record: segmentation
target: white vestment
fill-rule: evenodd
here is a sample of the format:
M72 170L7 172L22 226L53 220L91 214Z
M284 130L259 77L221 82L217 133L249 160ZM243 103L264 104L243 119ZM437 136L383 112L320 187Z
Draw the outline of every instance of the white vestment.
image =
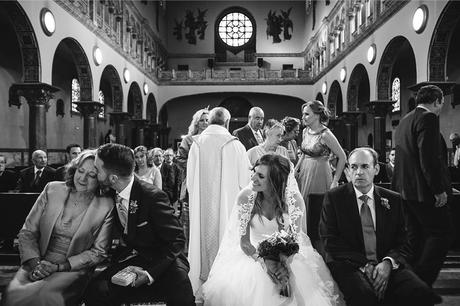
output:
M188 159L187 170L187 188L189 192L190 226L189 258L190 266L189 275L194 292L199 299L200 294L198 291L203 283L207 278L221 241L239 191L249 184L250 176L250 165L245 148L237 138L231 135L227 129L218 125L209 125L200 135L194 136Z

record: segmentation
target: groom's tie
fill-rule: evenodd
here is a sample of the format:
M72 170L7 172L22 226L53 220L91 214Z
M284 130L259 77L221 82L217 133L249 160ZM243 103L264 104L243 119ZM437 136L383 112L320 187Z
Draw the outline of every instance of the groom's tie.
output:
M377 261L376 246L376 236L374 226L370 209L368 203L369 198L365 193L358 198L364 203L361 206L360 213L364 242L365 249L366 253L367 260Z
M126 224L127 226L128 213L125 207L122 202L123 200L122 196L121 198L117 193L115 201L119 218L121 224L124 230L124 231L122 232L127 233Z

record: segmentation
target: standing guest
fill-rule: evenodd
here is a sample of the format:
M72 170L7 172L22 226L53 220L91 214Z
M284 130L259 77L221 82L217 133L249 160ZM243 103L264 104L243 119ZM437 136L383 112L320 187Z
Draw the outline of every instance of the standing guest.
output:
M298 158L297 152L298 152L297 138L299 134L300 130L300 120L296 118L290 117L285 117L282 121L283 126L284 124L285 132L283 138L280 145L285 147L288 151L289 158L291 162L292 162L294 166L297 164Z
M311 193L324 193L331 188L337 187L345 165L346 160L346 156L342 148L334 135L326 126L330 116L329 110L324 106L322 102L314 100L306 103L301 107L303 124L307 127L303 131L303 140L301 146L302 154L296 167L296 176L300 189L305 201L308 215L308 195ZM331 151L338 159L334 176L332 176L332 171L329 162L329 158Z
M191 265L190 276L194 292L198 292L198 300L202 300L199 291L202 284L207 278L222 239L227 222L239 191L249 183L250 164L244 146L234 137L229 133L228 128L231 116L228 110L222 107L216 107L210 111L210 125L199 136L195 136L190 151L187 167L187 188L190 193L190 231L189 258Z
M16 187L17 178L16 174L12 171L6 169L7 160L5 156L4 155L0 155L0 192L7 192L15 189Z
M454 153L453 164L454 166L458 168L460 165L460 135L457 133L452 133L449 137L452 144L452 149Z
M395 158L395 152L396 152L395 148L392 148L390 151L388 159L389 159L389 162L385 165L388 182L392 182L394 172Z
M374 149L361 147L354 150L349 154L348 165L351 182L326 192L320 222L320 235L325 246L326 256L326 261L333 276L343 294L348 305L353 306L359 305L366 306L383 305L433 305L434 295L431 290L408 266L412 258L412 246L409 240L410 235L406 230L400 196L396 193L387 189L373 185L374 176L379 172L378 155Z
M233 135L237 137L247 150L248 150L255 146L259 145L263 143L263 137L261 129L262 129L264 120L264 113L262 109L258 107L252 107L249 112L248 120L248 124L241 128L237 129L233 131Z
M179 147L176 160L178 168L180 169L181 181L179 196L179 205L180 215L184 228L186 240L186 250L188 250L189 232L189 225L188 204L189 200L186 183L186 174L188 157L190 148L193 142L193 136L201 134L208 126L209 112L208 108L198 110L193 116L188 130L188 134L183 138Z
M75 158L81 153L81 146L78 144L69 144L66 148L66 164L68 163ZM64 165L56 169L55 181L56 180L61 181L65 181L66 165Z
M173 161L174 155L174 151L170 148L166 149L163 154L164 159L160 170L163 182L163 189L167 194L169 198L172 205L174 205L178 199L180 184L180 171L177 166Z
M29 213L21 230L18 235L20 256L22 265L7 288L3 300L4 306L15 305L79 305L82 294L94 267L105 259L111 242L111 233L113 217L113 201L110 197L101 196L97 179L97 173L94 163L96 150L89 150L83 152L70 163L66 182L52 182L48 183Z
M116 137L112 134L112 130L110 128L104 138L104 143L115 143L116 141Z
M443 93L439 87L432 85L420 87L416 97L417 107L406 115L400 122L395 134L396 152L395 169L393 182L395 189L400 192L407 211L408 225L414 229L417 243L415 271L420 278L430 286L432 286L438 275L452 241L453 227L450 211L447 204L448 196L452 191L450 184L446 158L445 143L440 133L439 124L439 115L444 104Z
M47 156L45 152L41 150L37 150L32 153L32 161L34 165L25 169L20 172L20 177L18 181L18 185L17 189L21 192L42 192L46 184L51 181L55 181L55 170L47 165Z
M130 148L119 144L105 144L98 149L95 163L98 173L98 181L105 186L110 187L116 191L116 212L115 223L122 235L122 243L115 252L107 269L100 274L88 285L85 297L85 305L90 306L119 305L123 303L138 302L139 298L152 299L164 299L169 306L190 306L195 305L190 281L188 277L189 265L183 251L185 240L181 226L170 205L167 195L162 191L152 185L142 181L134 176L134 153ZM110 278L118 272L128 266L132 266L132 272L136 273L136 277L131 285L124 287L112 283Z
M251 165L254 166L258 159L262 156L269 153L280 155L286 158L289 158L288 152L286 148L280 145L284 131L284 126L278 121L274 119L269 119L265 124L263 131L264 131L265 139L261 144L251 148L247 152Z
M136 165L135 172L136 177L142 180L155 186L160 189L162 188L162 178L159 169L156 167L149 167L147 164L147 159L148 151L145 146L139 146L134 149L135 161Z
M152 148L154 149L150 150L150 158L154 167L156 167L159 171L164 160L164 153L162 149L157 147L158 148Z

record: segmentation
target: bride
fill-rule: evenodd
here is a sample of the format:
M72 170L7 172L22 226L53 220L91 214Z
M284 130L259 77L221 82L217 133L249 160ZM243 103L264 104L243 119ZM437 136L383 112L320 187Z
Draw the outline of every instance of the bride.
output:
M278 155L270 154L261 157L254 167L254 172L250 186L240 192L217 256L211 269L207 282L203 286L204 306L235 306L246 305L251 306L312 305L317 306L344 305L337 287L321 257L312 247L309 239L302 229L301 222L305 207L302 197L294 188L289 175L291 167L288 159ZM298 234L299 252L288 258L287 264L259 258L257 252L257 247L259 243L275 232L292 227ZM290 291L289 298L280 294L281 285L289 283Z

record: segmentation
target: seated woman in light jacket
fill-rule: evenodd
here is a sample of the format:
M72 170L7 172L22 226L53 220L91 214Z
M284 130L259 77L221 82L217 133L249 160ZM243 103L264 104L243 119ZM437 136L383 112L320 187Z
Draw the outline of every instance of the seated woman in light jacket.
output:
M83 152L69 164L66 182L50 182L39 196L26 219L24 224L18 235L21 261L21 267L5 291L3 305L78 305L80 298L93 267L105 259L111 243L111 238L113 199L101 195L97 178L97 172L94 166L96 150L88 150Z

